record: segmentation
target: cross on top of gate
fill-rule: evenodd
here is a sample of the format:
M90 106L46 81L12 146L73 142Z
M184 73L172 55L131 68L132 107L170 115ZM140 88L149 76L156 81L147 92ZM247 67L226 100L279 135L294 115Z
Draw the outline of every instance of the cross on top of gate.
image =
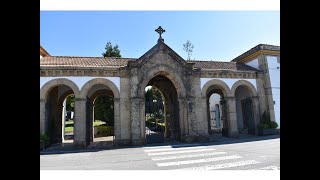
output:
M165 30L160 26L156 29L155 30L160 36L159 35L159 40L163 41L163 39L161 35L161 34L165 32Z

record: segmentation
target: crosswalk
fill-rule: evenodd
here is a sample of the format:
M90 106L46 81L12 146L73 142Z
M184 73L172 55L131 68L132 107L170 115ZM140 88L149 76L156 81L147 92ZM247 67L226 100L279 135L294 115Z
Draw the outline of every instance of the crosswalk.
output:
M198 146L177 145L173 146L144 147L144 152L156 163L157 167L161 169L180 170L198 170L202 171L211 170L228 169L238 167L251 167L252 165L263 164L260 161L252 159L246 159L239 155L218 150L212 146ZM250 170L280 170L280 167L274 166L269 166L263 167L257 169L253 168Z

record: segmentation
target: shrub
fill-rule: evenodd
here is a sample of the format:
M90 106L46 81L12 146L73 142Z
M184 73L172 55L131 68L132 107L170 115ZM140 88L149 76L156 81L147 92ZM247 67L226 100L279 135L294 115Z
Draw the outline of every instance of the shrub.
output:
M270 128L274 129L278 127L278 124L275 122L271 122L269 115L265 112L267 111L265 111L262 116L261 121L257 126L258 129L266 129Z
M277 122L270 122L269 126L271 126L269 127L274 129L278 127L278 126Z
M258 129L268 129L269 127L269 125L264 123L259 123L257 126Z
M40 134L40 150L44 149L44 148L48 147L49 143L49 137L45 134Z
M45 134L40 134L40 140L45 141L43 142L48 142L49 141L49 137Z
M102 136L112 136L114 134L113 131L113 126L106 126L100 125L102 126L97 126L98 132L99 135Z

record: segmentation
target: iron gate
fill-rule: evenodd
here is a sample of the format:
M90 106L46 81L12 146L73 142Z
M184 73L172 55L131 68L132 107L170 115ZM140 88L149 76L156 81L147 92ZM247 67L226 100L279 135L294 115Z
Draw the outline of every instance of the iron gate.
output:
M153 143L163 143L164 141L165 124L163 115L163 102L160 100L156 101L147 101L145 102L146 122L146 140L148 144Z

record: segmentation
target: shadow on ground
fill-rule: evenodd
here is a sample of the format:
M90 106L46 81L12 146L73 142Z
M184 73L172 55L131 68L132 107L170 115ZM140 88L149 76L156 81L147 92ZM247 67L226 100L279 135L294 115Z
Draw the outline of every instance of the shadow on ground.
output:
M113 146L109 144L110 145L104 146L97 146L93 148L84 148L80 149L73 146L73 144L68 144L58 145L54 147L49 147L49 148L42 151L40 151L40 155L60 154L75 153L92 152L96 152L106 150L122 149L129 148L153 147L162 146L170 146L173 148L193 147L200 146L218 145L231 144L249 142L256 141L260 141L280 138L279 134L275 135L263 136L256 136L245 134L240 134L239 138L231 138L223 137L216 139L209 141L211 142L197 143L188 143L190 144L182 143L177 141L173 141L164 143L151 144L138 146Z

